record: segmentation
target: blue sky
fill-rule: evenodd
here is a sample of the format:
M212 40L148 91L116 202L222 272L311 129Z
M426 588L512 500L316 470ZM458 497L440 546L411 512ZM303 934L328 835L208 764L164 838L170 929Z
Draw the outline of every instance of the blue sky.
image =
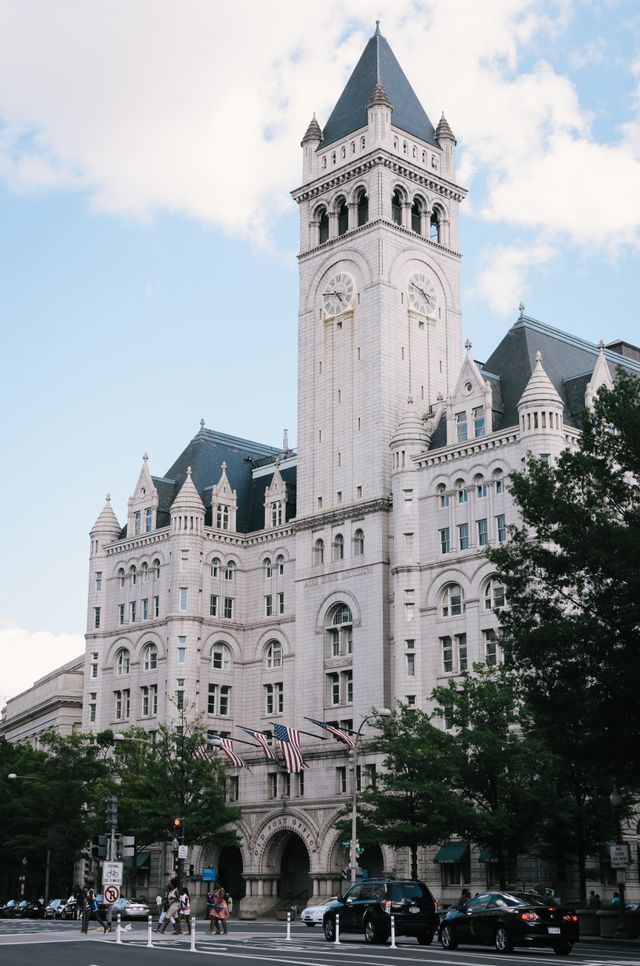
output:
M472 338L476 357L483 360L516 317L520 299L533 316L586 338L640 342L637 319L640 206L640 7L633 1L583 2L396 0L264 4L239 0L230 11L212 0L1 0L0 5L0 317L3 347L1 426L5 455L1 507L0 657L11 670L0 689L5 698L80 650L85 618L88 533L109 491L121 522L146 450L153 473L163 473L205 420L208 427L278 445L285 426L296 440L297 213L288 193L301 179L300 139L314 110L325 121L377 19L434 123L443 109L457 137L459 178L470 189L461 222L464 335Z

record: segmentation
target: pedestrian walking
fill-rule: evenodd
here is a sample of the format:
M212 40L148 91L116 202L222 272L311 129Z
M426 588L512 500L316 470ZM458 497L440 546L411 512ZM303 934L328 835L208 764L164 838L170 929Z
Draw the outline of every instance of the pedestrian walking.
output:
M185 922L187 929L187 933L191 934L191 927L190 920L191 912L190 895L186 887L182 889L180 896L179 920Z
M216 881L211 890L207 895L207 914L210 924L209 931L213 933L215 921L215 909L218 902L220 887Z
M227 921L229 917L229 911L226 896L226 891L221 887L218 893L217 901L212 913L212 921L215 925L215 934L220 935L222 926L222 931L225 935L228 934L228 928Z
M156 931L163 935L169 923L174 924L174 934L181 934L179 915L180 907L180 891L177 878L172 878L168 884L167 909L162 924Z

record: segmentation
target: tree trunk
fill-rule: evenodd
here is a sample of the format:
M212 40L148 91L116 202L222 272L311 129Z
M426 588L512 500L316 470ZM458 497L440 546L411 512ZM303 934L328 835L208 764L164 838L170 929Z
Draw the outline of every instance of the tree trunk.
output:
M417 845L415 843L410 846L411 856L411 877L414 881L418 879L417 849Z

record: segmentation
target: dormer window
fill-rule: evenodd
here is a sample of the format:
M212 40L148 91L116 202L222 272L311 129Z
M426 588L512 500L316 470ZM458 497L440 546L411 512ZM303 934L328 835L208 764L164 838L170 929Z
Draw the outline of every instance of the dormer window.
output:
M151 507L145 509L145 533L151 533L153 526L153 511Z
M466 411L455 414L456 430L456 434L457 442L466 442L468 439L468 434L467 413Z
M134 514L134 536L139 536L141 533L141 511L136 511Z
M281 501L275 501L271 507L271 523L272 527L277 527L282 525L283 521L283 506Z
M229 527L230 512L228 506L218 503L216 513L216 528L228 531Z
M485 418L484 407L478 407L473 409L474 438L479 438L485 436Z

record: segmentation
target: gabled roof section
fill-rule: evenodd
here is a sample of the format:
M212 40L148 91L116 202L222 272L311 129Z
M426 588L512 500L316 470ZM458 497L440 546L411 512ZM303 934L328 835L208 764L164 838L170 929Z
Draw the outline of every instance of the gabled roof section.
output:
M381 34L377 26L329 118L324 128L322 148L368 125L367 106L377 86L381 85L387 98L393 106L392 124L403 131L438 147L434 128L385 38Z

